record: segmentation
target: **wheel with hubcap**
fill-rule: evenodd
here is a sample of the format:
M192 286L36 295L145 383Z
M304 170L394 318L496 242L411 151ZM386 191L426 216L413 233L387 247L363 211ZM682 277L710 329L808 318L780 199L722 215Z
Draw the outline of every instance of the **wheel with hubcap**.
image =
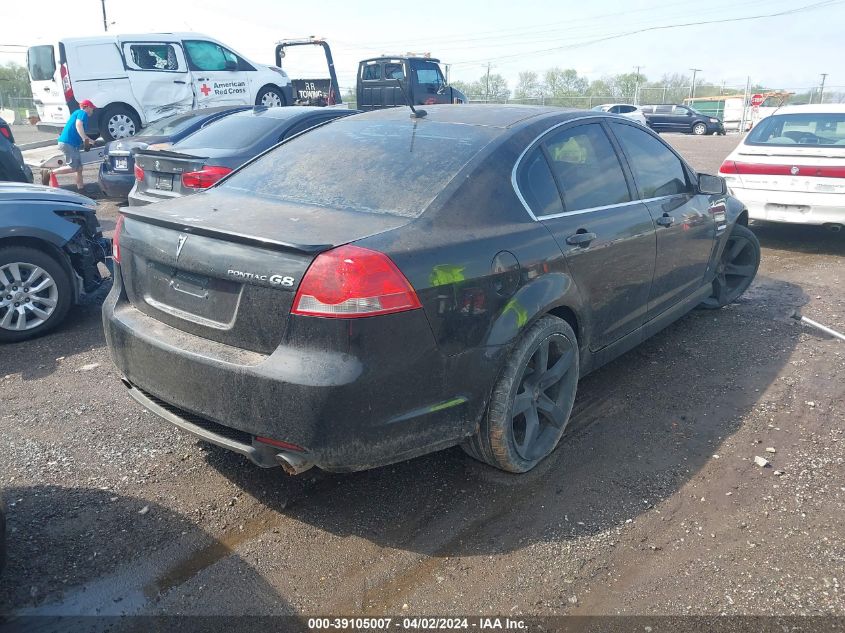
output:
M750 229L741 225L735 225L731 234L728 238L716 269L716 276L712 283L713 293L699 306L709 309L719 309L735 301L744 293L753 281L759 266L761 253L758 239Z
M692 133L695 135L705 135L707 131L707 126L703 123L699 122L692 126Z
M110 141L125 138L136 135L141 128L140 119L132 110L125 106L119 105L113 105L107 107L100 118L99 133L105 141Z
M264 86L259 92L256 98L256 105L270 107L281 107L285 105L285 99L281 91L277 88L270 86Z
M472 457L505 471L521 474L532 469L555 449L567 425L575 396L579 374L579 355L576 337L568 323L554 316L548 315L541 318L524 333L507 359L502 373L494 387L490 403L476 433L462 444L462 448Z
M14 342L37 336L56 326L64 318L71 304L71 284L65 271L57 261L44 252L28 247L8 247L0 249L0 342Z

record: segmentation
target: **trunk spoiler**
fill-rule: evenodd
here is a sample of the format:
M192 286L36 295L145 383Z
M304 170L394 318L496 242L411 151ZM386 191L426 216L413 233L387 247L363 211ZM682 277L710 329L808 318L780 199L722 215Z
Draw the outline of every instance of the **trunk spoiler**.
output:
M139 207L126 207L120 211L125 216L135 220L188 234L198 235L252 246L256 246L278 251L291 251L314 256L319 253L333 248L336 244L301 244L260 238L244 234L204 227L188 226L180 223L159 218L150 217L141 212Z
M188 159L207 160L208 157L199 156L165 150L135 149L135 156L142 155L166 158Z

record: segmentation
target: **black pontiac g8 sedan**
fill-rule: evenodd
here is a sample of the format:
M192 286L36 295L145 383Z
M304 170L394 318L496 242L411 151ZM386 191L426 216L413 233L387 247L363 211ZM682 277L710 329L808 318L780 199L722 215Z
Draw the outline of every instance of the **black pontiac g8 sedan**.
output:
M315 466L332 471L361 470L460 444L471 456L509 472L527 472L554 449L566 428L579 378L628 350L699 305L718 309L739 297L755 276L761 254L741 203L727 194L722 178L697 174L653 132L622 117L600 113L531 107L427 105L427 117L414 117L405 109L389 109L348 117L286 142L255 159L206 192L170 202L125 210L115 236L116 280L104 307L104 323L111 354L131 395L153 412L203 439L241 453L262 467L281 465L291 474Z

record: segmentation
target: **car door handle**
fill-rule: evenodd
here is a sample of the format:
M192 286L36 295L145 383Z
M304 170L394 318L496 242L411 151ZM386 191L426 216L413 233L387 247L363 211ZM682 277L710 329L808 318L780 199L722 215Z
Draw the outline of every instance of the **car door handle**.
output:
M580 232L575 234L571 235L566 238L566 243L570 245L575 245L584 247L589 245L598 236L594 233L588 232Z
M183 85L187 82L180 80L174 80L173 83L177 84L181 84Z
M46 86L42 89L46 92L50 92L50 87L48 86Z
M656 223L661 226L668 227L673 225L675 220L676 219L672 216L666 214L656 219Z
M198 81L206 81L209 79L206 77L197 77Z

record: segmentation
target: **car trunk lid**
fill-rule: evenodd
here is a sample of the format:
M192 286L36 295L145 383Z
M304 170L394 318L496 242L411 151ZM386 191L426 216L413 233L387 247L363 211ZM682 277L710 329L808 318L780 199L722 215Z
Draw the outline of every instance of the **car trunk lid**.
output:
M177 329L242 349L268 354L283 340L296 290L309 265L318 254L333 247L403 225L411 220L401 217L361 213L282 202L216 190L213 195L202 194L152 206L127 208L120 240L122 277L129 301L140 311Z
M182 174L201 170L208 163L208 156L203 156L169 151L140 149L135 152L135 162L144 172L143 180L138 183L138 190L147 195L163 199L169 199L195 193L196 189L184 187L182 181Z
M781 146L759 147L742 146L728 159L725 173L738 178L742 188L775 191L810 193L845 193L845 147L803 147Z

